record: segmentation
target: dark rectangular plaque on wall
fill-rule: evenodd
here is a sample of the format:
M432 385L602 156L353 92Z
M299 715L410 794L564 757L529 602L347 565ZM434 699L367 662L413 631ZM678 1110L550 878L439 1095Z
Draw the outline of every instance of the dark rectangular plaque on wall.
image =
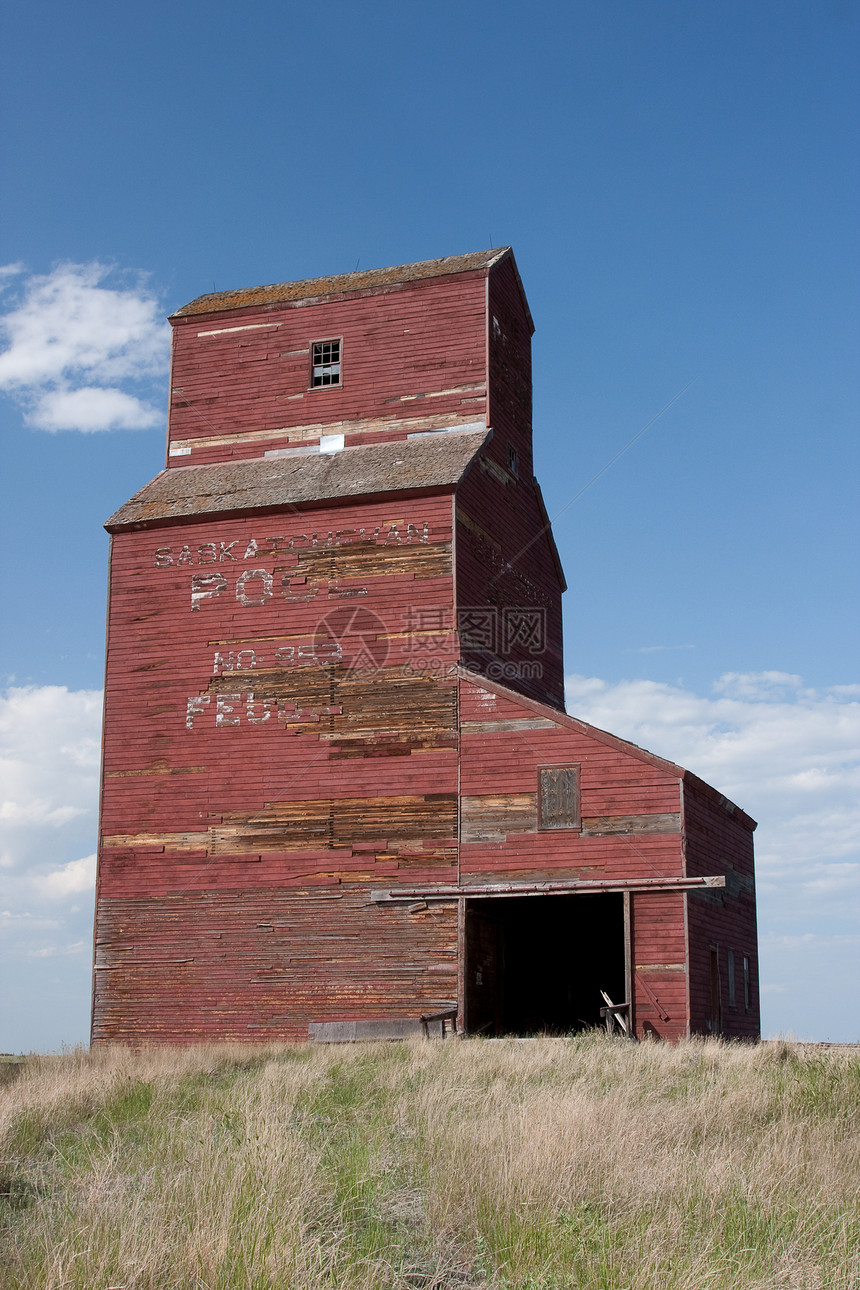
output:
M575 766L543 768L539 769L539 828L544 830L553 829L578 829L580 825L579 780L579 767Z

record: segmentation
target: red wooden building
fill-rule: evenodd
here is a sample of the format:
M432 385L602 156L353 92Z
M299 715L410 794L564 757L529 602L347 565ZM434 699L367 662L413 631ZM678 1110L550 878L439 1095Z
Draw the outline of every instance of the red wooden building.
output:
M604 996L629 1006L635 1033L674 1037L701 1031L753 1038L759 1031L752 819L688 771L564 714L560 564L532 467L530 314L510 248L393 268L205 296L175 313L167 467L112 517L103 776L96 920L93 1039L98 1042L296 1039L405 1034L425 1017L454 1009L467 1034L562 1032L599 1022Z

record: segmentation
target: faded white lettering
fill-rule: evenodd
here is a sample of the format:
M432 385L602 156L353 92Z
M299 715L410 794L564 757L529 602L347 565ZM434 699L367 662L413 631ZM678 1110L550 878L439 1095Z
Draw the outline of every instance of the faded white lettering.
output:
M221 573L209 575L193 575L191 582L191 605L192 611L199 611L202 600L218 597L227 586L227 580Z
M318 708L300 708L294 700L284 696L259 695L252 691L217 694L214 715L215 728L234 728L247 723L254 726L259 726L270 721L274 715L276 720L287 726L317 724L325 717L342 714L342 706L330 705ZM196 729L195 722L206 715L212 723L211 694L189 696L186 708L186 729Z
M235 710L235 706L241 703L243 697L241 693L231 693L217 695L215 724L219 727L230 726L238 726L240 722L240 716Z
M253 535L245 539L243 549L239 537L228 542L219 538L203 542L194 550L187 544L177 548L169 546L157 548L154 553L155 568L168 568L174 566L256 560L264 556L308 548L329 548L366 542L381 545L424 543L430 543L430 524L424 520L406 523L404 537L403 525L378 525L372 528L364 527L287 535L266 536L261 544ZM244 550L242 557L237 554L236 547Z
M288 570L282 574L280 582L281 594L285 597L298 602L307 602L316 598L320 591L319 583L310 583L306 577L293 577Z
M263 605L273 595L273 576L268 570L260 568L246 570L239 576L236 586L236 598L245 607ZM249 595L246 590L249 584L259 579L260 586L256 590L256 594Z
M270 701L265 699L257 700L253 694L248 694L246 701L246 712L247 720L253 724L261 724L269 720L271 716ZM262 710L258 714L257 709L258 702L261 706Z
M190 730L193 726L195 717L204 715L206 708L211 702L211 695L195 695L188 698L186 712L186 728Z
M329 639L303 645L283 645L276 649L271 665L275 667L295 667L322 666L342 661L342 648L339 640ZM215 651L212 670L214 676L237 671L246 671L265 666L266 657L252 648L247 647L239 651Z

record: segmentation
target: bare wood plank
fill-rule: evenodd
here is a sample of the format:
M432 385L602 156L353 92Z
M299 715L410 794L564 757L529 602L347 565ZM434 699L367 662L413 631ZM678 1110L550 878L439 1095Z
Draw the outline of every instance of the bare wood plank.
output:
M680 833L680 813L675 812L616 816L582 817L582 837L592 837L627 834Z
M465 734L507 732L543 729L558 729L558 723L550 719L538 718L523 718L492 721L466 721L461 724L461 731Z
M485 898L503 896L535 896L547 894L583 894L607 892L679 892L704 888L725 887L725 878L722 874L691 878L666 878L586 880L564 880L535 883L512 883L406 888L375 889L370 893L373 903L385 903L406 900L452 900L460 898Z
M624 949L625 997L629 1006L628 1018L629 1022L629 1034L635 1035L633 977L633 943L632 920L632 899L630 890L623 891Z
M509 833L520 833L535 832L537 828L537 802L535 793L513 793L461 796L461 842L468 843L486 841L503 841Z

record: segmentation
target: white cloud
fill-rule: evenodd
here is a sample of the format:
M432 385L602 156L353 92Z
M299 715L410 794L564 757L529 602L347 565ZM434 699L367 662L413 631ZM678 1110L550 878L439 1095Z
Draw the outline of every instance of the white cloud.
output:
M15 278L21 275L25 272L26 267L21 261L0 266L0 290L5 290L7 282L11 282Z
M169 328L161 318L158 300L140 277L132 286L122 284L116 271L96 262L86 264L60 264L47 275L24 275L19 264L0 269L0 285L20 279L13 302L0 321L0 333L7 343L0 357L0 387L22 404L28 424L50 431L73 429L86 432L114 429L137 429L157 424L163 414L148 400L160 396L169 348ZM119 383L139 388L119 389Z
M89 952L91 948L91 943L84 940L80 940L63 946L57 946L51 945L27 951L27 956L33 958L51 958L82 954L85 951Z
M33 1045L44 1048L86 1039L91 944L102 698L99 691L72 691L60 686L10 687L0 694L0 972L5 987L0 993L0 1047L19 1050Z
M802 678L798 675L775 671L766 671L758 673L724 673L714 685L714 689L728 698L777 701L802 688Z
M52 930L60 926L59 920L53 919L36 918L31 912L15 912L3 909L0 913L0 929L8 931L18 928L35 929L43 930L48 929Z
M84 808L71 805L53 806L45 799L33 798L25 802L19 802L7 800L0 802L0 823L19 825L46 824L55 827L61 826L77 816L84 813Z
M94 889L96 870L96 853L79 859L70 861L64 865L45 874L37 875L33 878L33 884L40 893L52 899L67 897Z
M157 410L147 407L138 399L115 388L84 387L76 390L53 390L39 396L29 419L40 428L51 431L74 429L90 432L106 429L142 429L158 423L160 416Z
M802 820L810 807L833 810L833 855L845 851L844 825L855 817L849 794L860 779L860 705L849 686L817 691L804 688L800 677L771 672L745 675L728 674L714 683L715 697L697 695L678 686L640 680L611 683L596 678L568 677L566 688L569 712L684 766L722 790L757 819L777 803L781 812Z
M12 687L0 693L0 867L0 881L5 889L25 875L46 874L90 851L95 835L100 753L101 693L97 691L71 691L59 686Z

